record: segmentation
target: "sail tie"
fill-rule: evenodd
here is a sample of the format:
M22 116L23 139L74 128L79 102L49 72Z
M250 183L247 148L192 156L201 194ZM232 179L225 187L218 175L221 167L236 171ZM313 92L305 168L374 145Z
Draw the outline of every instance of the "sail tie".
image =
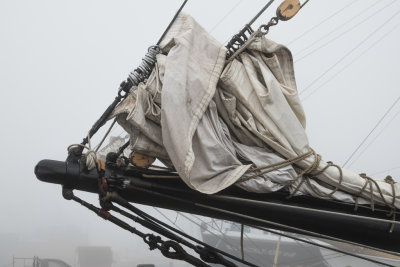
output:
M97 157L97 153L99 149L104 142L107 136L108 136L116 122L116 118L114 120L103 137L99 144L93 149L92 150L90 131L87 135L87 146L82 144L73 144L69 146L67 150L68 150L69 155L71 153L78 148L86 149L87 151L88 152L82 154L81 158L85 163L85 165L89 171L96 167Z

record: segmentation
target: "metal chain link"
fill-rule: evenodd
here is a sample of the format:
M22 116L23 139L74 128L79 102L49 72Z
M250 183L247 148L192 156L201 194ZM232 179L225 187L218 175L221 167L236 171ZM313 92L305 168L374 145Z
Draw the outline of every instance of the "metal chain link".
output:
M264 35L268 34L269 30L270 27L273 26L277 25L280 19L279 17L274 17L270 19L270 20L267 24L263 24L259 26L258 30L259 34L264 36Z

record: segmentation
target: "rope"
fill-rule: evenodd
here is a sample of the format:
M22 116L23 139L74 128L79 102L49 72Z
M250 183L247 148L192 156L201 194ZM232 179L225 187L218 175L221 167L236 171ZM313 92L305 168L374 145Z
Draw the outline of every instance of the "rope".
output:
M160 44L167 33L177 18L188 1L189 0L184 0L184 1L181 5L180 7L175 14L173 18L170 22L166 29L165 29L163 33L159 39L157 43L157 47Z
M343 165L344 168L347 164L355 154L361 147L375 130L381 123L400 100L400 96L397 97L397 98L389 108L379 120L367 135L357 147L345 162Z
M244 224L241 224L240 242L241 250L241 257L243 261L245 259L244 252Z
M223 17L210 29L209 33L211 33L227 18L243 1L244 0L239 0Z
M251 216L243 214L210 206L201 204L197 204L197 206L210 209L211 210L218 211L227 214L237 216L242 218L251 220L257 222L261 222L269 225L273 225L287 230L287 231L298 232L302 234L309 235L313 236L346 243L349 244L356 245L377 250L378 249L374 248L360 244L352 242L322 234L287 225ZM381 264L387 266L394 266L368 258L355 254L350 253L345 251L339 251L342 253L367 260L368 261ZM394 255L392 252L383 250L378 250ZM324 245L312 242L317 246L322 247ZM263 227L259 227L252 225L252 227L259 229ZM335 249L329 247L325 247L328 249L335 250ZM303 241L310 244L310 241ZM286 236L281 233L280 235Z
M390 3L377 11L368 16L364 19L354 25L351 25L349 28L335 36L329 40L306 54L306 55L302 56L295 61L296 63L300 61L319 50L325 47L335 41L336 41L344 36L348 33L352 31L356 30L356 28L364 23L369 20L373 18L386 8L392 4L397 1L395 0ZM301 55L305 51L306 51L315 46L322 41L338 30L342 30L344 26L346 26L352 21L358 18L361 14L365 14L366 11L374 6L380 2L377 1L360 12L356 15L353 15L350 19L339 25L331 31L327 33L314 42L310 45L294 53L298 56Z
M316 153L312 148L310 151L299 156L269 165L261 167L249 169L248 172L256 172L260 170L265 170L244 178L239 181L244 182L255 177L262 175L293 164L297 162L305 159L311 156L314 156L314 160L312 164L304 170L300 170L299 174L287 184L286 183L285 187L289 187L295 183L301 178L301 181L294 190L287 198L292 198L306 181L312 191L321 197L331 197L335 192L339 190L343 179L343 174L341 168L337 165L333 164L332 162L328 162L326 166L321 170L315 173L314 172L318 167L321 161L321 156ZM339 181L335 188L328 194L323 194L313 186L309 180L311 175L314 176L321 174L330 167L336 167L339 171Z
M93 151L93 148L92 150L90 134L88 132L87 139L87 146L82 144L74 144L70 145L67 149L69 153L78 147L82 147L82 148L87 150L87 152L82 154L82 161L83 159L88 170L91 170L95 168L97 163L97 153L99 149L112 129L116 122L116 118L114 120L105 134L100 142Z
M400 24L400 23L398 23L392 28L382 36L378 38L378 40L373 43L368 47L360 53L351 61L347 63L347 64L340 68L340 70L330 77L307 95L300 100L304 103L309 97L310 97L322 88L328 83L335 78L349 67L359 59L371 49L377 45L379 43L383 41L383 39L388 37L390 33L394 31Z
M289 187L301 179L299 183L291 193L289 194L288 199L294 196L305 182L311 190L317 195L322 198L331 198L341 187L343 180L343 171L340 166L330 161L328 161L326 166L317 172L315 172L319 166L322 159L321 156L312 149L310 151L296 157L272 164L256 168L251 168L246 173L253 172L256 174L240 179L239 182L244 182L256 177L288 166L314 155L314 159L312 164L303 170L296 168L297 176L283 187ZM390 208L390 212L388 216L392 215L396 209L395 205L396 195L394 183L395 183L391 176L386 177L385 181L391 185L392 191L392 199L391 203L387 202L380 187L376 181L365 174L360 174L360 177L366 180L362 188L355 196L355 212L358 208L358 200L365 191L368 185L370 195L369 197L371 210L375 211L374 185L378 192L383 203ZM311 182L312 177L318 176L325 172L329 167L333 167L337 169L339 173L338 181L334 188L330 193L325 193L318 190ZM264 170L261 172L257 171Z
M368 261L381 264L385 266L395 266L383 262L372 260L369 258L365 257L349 252L343 250L337 249L331 246L327 246L320 243L314 242L310 240L308 240L291 235L280 232L275 231L268 228L255 226L251 226L256 229L259 229L277 235L282 236L298 241L309 244L314 245L318 247L323 248L330 250L347 255L348 255ZM300 264L300 261L296 263Z
M357 1L353 1L340 9L326 18L322 19L324 20L316 24L312 27L296 37L287 43L288 46L299 39L303 38L305 36L313 30L319 27L329 20L337 15L346 9L350 6L354 4L360 0L355 0Z
M286 167L306 158L312 155L315 151L311 150L308 152L303 154L296 157L279 162L273 164L260 167L256 168L252 168L247 171L248 172L258 172L256 171L267 169L267 170L255 174L251 176L246 177L240 180L240 182L244 182L248 180L261 175L264 174Z
M396 13L386 20L381 24L373 31L366 36L366 37L350 50L345 54L336 62L330 67L316 78L309 84L300 92L299 91L299 95L301 95L314 85L317 82L322 78L332 69L340 63L347 57L354 52L363 44L369 39L373 37L376 33L380 31L380 29L392 20L396 16L400 13L399 9Z

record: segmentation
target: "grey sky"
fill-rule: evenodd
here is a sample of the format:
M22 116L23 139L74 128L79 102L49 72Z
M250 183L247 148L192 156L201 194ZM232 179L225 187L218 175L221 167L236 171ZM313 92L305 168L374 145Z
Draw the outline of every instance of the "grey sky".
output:
M2 118L1 142L2 192L0 207L2 211L0 234L20 233L22 239L29 239L31 234L39 229L54 229L53 236L71 227L86 236L82 242L102 244L119 244L122 249L142 245L115 227L98 219L83 208L62 199L60 187L37 181L33 173L34 166L42 158L65 160L67 145L79 142L116 94L117 87L138 64L150 45L155 43L182 1L108 1L0 0L0 110ZM303 94L308 124L307 129L311 146L326 159L342 165L389 107L400 95L399 51L400 29L400 2L395 0L369 0L347 1L311 0L303 10L292 20L280 23L271 29L268 37L279 43L288 44L293 53L298 87L300 92L327 70L334 67ZM184 11L193 16L220 41L225 42L243 26L267 2L262 0L233 1L220 1L190 0ZM363 154L350 166L353 170L372 174L389 169L394 178L400 181L399 141L400 127L400 108L398 103L360 151L385 128ZM274 15L278 0L255 25L265 22ZM325 19L352 2L354 3L330 19ZM342 26L321 42L317 41L340 25ZM303 59L302 57L319 46L324 46ZM0 266L10 261L0 257ZM383 172L376 176L382 178L389 173ZM104 237L96 236L97 231L105 233ZM341 58L352 50L354 51L338 63ZM331 77L346 67L343 71L329 81ZM357 16L346 25L341 24ZM95 202L96 196L87 196ZM238 7L228 13L236 3ZM318 88L310 97L306 96ZM305 35L293 42L301 34Z

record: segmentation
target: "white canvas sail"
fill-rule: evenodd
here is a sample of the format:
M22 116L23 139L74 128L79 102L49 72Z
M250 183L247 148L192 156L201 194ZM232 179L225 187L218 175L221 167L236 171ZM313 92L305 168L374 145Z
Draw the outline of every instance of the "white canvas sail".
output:
M158 55L155 69L146 82L132 88L127 98L118 106L113 115L130 135L132 150L160 158L168 165L173 165L185 183L192 188L207 194L215 193L235 183L246 190L256 192L270 192L278 190L286 186L294 194L310 194L317 197L323 197L331 192L332 188L339 187L338 191L328 196L343 201L354 202L357 194L365 198L359 202L366 203L371 200L371 190L375 202L393 204L400 208L399 184L392 185L383 181L372 182L366 186L366 179L348 170L330 166L314 154L310 154L311 148L305 131L306 121L304 112L297 93L292 56L288 49L262 37L253 42L239 57L226 65L226 49L189 16L182 13L160 45L165 55ZM298 159L303 155L307 155L303 160L296 160L295 164L275 169L271 172L255 175L249 169L278 163L288 159ZM307 182L302 182L304 177L297 178L299 173L308 169Z

